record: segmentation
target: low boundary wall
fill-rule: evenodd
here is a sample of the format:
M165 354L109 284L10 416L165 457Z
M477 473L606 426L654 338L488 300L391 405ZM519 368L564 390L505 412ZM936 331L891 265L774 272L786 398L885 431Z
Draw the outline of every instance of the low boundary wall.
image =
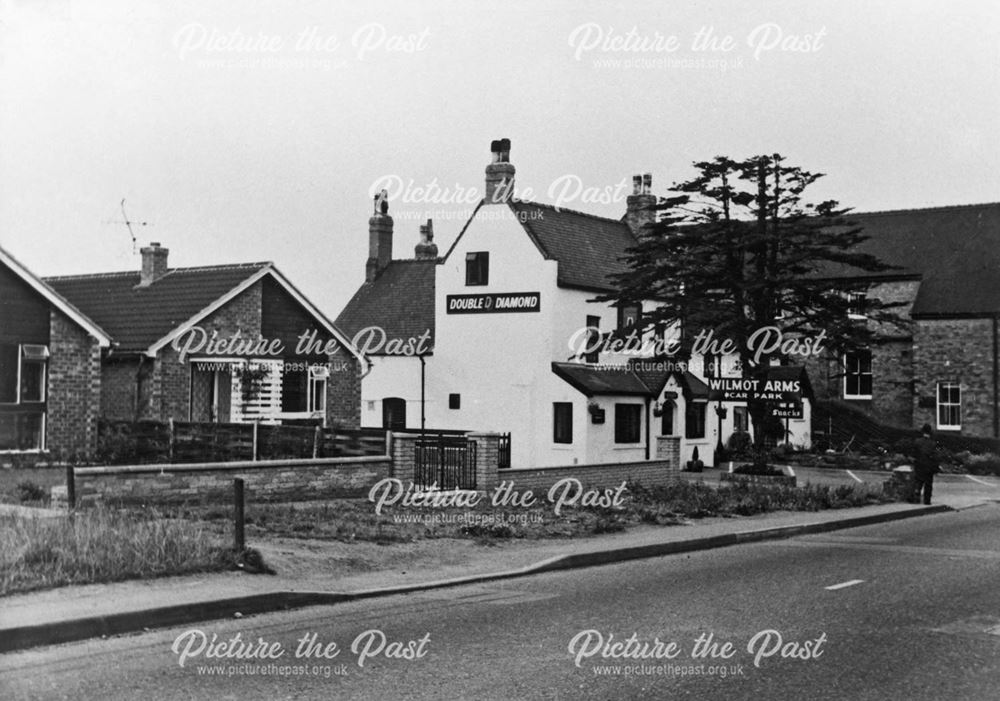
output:
M392 459L388 456L222 463L121 466L76 468L75 473L75 495L78 506L99 501L134 504L155 503L222 502L232 499L233 478L244 479L248 493L257 501L293 501L345 497L365 497L373 484L392 475Z
M678 469L665 460L624 463L561 466L543 468L502 470L498 476L500 481L514 482L514 489L521 491L529 489L536 494L544 494L557 482L565 478L576 478L584 488L603 489L618 487L623 482L634 482L649 487L666 485L680 480L680 474Z

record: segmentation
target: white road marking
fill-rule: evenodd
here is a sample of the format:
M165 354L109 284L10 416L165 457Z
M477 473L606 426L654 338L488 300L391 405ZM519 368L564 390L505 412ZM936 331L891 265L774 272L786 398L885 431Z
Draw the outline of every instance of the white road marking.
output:
M977 478L970 475L965 475L968 479L983 485L990 486L996 486L991 483Z
M825 589L831 591L840 589L856 585L864 582L864 580L854 579L856 580L851 580L837 584L825 587Z
M795 472L792 466L788 465L789 466L786 466L789 472L790 476L795 477Z
M850 470L845 470L848 475L856 481L863 484L863 480L858 477Z

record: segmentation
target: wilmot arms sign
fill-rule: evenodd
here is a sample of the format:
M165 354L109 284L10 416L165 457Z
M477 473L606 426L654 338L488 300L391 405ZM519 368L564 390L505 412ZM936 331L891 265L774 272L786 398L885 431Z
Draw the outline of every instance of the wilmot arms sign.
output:
M795 379L763 379L741 378L709 378L709 399L716 400L738 402L751 401L790 402L796 402L801 399L802 389L801 380Z

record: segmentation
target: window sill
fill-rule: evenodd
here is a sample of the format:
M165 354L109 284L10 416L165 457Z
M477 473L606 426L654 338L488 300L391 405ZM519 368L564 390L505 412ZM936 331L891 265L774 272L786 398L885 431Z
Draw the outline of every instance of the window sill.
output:
M963 428L960 426L946 426L938 425L937 428L938 431L956 432L960 432Z
M843 395L843 400L872 400L874 395Z

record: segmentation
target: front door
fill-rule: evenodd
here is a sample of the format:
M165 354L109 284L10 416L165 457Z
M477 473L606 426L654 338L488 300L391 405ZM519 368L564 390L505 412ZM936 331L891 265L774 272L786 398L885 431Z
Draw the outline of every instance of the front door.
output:
M406 403L405 399L393 397L383 399L382 403L383 411L383 416L382 427L391 430L400 430L406 428Z

